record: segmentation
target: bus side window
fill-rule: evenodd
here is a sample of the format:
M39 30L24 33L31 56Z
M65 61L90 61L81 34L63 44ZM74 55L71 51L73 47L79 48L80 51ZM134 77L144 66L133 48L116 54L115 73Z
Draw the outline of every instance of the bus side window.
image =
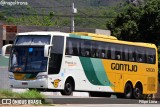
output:
M101 46L100 57L104 59L105 57L106 59L106 53L105 55L106 50L105 52L106 43L102 43Z
M78 55L78 51L77 48L74 47L73 50L73 55L77 56Z
M68 38L66 45L66 50L65 54L68 55L72 55L73 54L72 43L70 38Z
M134 62L132 61L136 61L135 60L133 56L133 54L130 50L129 55L129 61Z
M151 64L155 64L156 62L156 50L154 49L147 49L146 51L146 55L147 63Z
M111 48L111 59L115 59L115 47L113 45Z
M80 54L81 56L85 56L85 47L84 40L81 40L80 47Z
M118 51L114 52L116 53L116 59L119 60L121 59L120 52Z
M106 58L105 53L105 51L103 49L101 52L101 58Z
M111 59L111 49L110 46L107 47L105 50L106 51L106 57L107 59ZM109 45L109 44L108 44Z
M73 54L73 48L72 43L73 42L69 41L68 46L68 54L71 55Z
M121 59L120 54L117 54L116 57L117 60L120 60Z
M96 49L95 54L96 58L100 58L101 45L100 42L97 42L96 45Z
M84 40L84 56L89 57L91 56L91 41L87 40Z
M143 62L141 54L138 59L138 62Z
M89 57L90 55L90 51L91 50L87 49L85 51L85 56Z
M148 55L147 58L148 59L148 63L153 64L154 63L154 59L152 55Z
M123 47L122 45L122 57L123 59L121 60L125 61L129 61L129 48L128 50L129 47L124 45Z
M137 61L136 58L136 52L131 53L133 54L132 58L132 62L133 60L134 62Z
M73 55L78 56L79 54L79 42L76 40L72 42L73 50Z
M146 61L146 55L144 54L140 54L138 55L139 57L138 62L142 62L145 63Z

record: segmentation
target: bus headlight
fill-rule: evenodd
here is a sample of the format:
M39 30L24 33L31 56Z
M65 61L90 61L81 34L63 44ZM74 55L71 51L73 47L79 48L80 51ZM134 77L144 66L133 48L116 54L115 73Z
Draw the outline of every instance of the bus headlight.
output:
M44 79L49 77L46 75L40 75L35 78L37 79Z
M10 79L14 79L14 76L13 75L9 75L8 78Z

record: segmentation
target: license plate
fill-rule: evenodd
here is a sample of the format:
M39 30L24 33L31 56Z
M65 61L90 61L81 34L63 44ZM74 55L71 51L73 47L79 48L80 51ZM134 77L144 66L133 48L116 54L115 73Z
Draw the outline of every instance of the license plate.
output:
M28 85L28 83L26 82L22 82L22 85Z

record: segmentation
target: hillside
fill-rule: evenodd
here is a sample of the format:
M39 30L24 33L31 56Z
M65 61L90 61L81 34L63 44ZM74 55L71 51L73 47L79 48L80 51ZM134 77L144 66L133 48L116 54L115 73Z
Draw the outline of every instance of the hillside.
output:
M124 0L25 0L26 3L27 1L29 5L27 6L0 6L0 11L3 12L12 13L12 12L16 13L14 12L19 12L23 13L28 11L26 11L27 8L31 8L37 11L37 12L41 12L39 11L42 10L46 12L55 11L53 12L67 13L71 11L71 5L73 1L75 3L75 7L79 9L79 10L87 8L94 8L108 6L114 6L118 3L119 3ZM7 1L15 1L13 0L4 0Z
M7 23L11 24L22 25L28 25L47 26L59 26L57 27L66 26L70 26L71 6L72 3L74 2L78 12L75 16L75 26L81 27L94 28L106 28L106 21L110 18L114 17L118 9L113 9L121 2L126 1L124 0L25 0L23 1L28 2L28 6L0 6L0 19L6 19ZM15 1L13 0L4 0L7 1ZM51 14L53 13L52 17L50 17L50 13ZM5 18L2 17L5 16Z

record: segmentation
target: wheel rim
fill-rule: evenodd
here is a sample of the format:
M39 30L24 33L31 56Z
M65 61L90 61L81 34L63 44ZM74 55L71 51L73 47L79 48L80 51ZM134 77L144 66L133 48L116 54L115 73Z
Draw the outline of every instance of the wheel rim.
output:
M72 91L72 87L70 83L66 83L66 88L65 89L67 93L71 93Z
M127 84L127 85L125 89L125 97L127 98L131 98L132 96L132 88L130 84Z
M135 97L139 97L140 95L140 91L137 87L135 90Z
M134 90L134 97L136 98L140 98L141 96L142 91L141 90L139 87L136 87Z
M126 89L126 96L130 96L131 94L131 89L129 85Z

